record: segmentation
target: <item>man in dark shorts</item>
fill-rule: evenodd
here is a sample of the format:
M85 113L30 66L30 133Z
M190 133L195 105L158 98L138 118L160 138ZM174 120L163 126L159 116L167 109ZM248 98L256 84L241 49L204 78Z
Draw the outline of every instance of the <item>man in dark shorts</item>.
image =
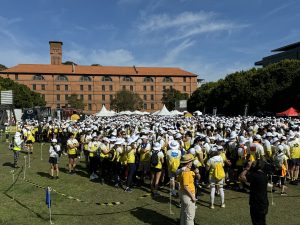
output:
M255 161L250 161L246 167L241 174L239 178L241 181L250 183L250 197L249 201L250 209L250 213L253 225L266 225L266 216L268 212L268 207L269 205L267 193L267 188L268 180L267 175L265 172L265 160L259 159Z

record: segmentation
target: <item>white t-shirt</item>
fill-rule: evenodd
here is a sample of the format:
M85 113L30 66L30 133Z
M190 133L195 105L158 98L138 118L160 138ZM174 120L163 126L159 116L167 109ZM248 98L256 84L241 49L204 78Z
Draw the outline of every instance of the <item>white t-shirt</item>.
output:
M55 146L54 144L55 150L54 149L52 145L50 146L49 151L50 157L53 157L58 158L59 156L58 152L62 151L61 150L61 149L60 145L56 144Z

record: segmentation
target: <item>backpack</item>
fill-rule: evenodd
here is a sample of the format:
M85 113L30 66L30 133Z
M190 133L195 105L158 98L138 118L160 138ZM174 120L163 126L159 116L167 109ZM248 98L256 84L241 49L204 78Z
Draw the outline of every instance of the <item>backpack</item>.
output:
M175 158L171 158L170 167L171 172L174 173L175 173L180 165L180 159Z
M159 161L158 155L159 151L153 151L151 155L150 162L150 163L152 167L156 167L158 165Z
M225 172L223 166L221 162L217 162L215 165L214 172L214 176L217 180L221 180L225 178Z

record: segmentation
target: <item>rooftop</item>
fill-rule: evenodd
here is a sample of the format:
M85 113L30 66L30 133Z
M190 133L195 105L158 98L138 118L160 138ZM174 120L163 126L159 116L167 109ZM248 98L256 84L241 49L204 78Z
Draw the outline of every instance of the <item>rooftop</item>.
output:
M295 42L295 43L284 46L273 50L271 50L271 52L286 51L299 47L300 47L300 42Z

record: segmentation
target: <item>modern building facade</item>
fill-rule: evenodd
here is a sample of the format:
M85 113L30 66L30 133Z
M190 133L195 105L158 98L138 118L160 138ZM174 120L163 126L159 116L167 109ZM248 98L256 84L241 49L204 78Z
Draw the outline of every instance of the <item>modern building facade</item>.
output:
M30 89L39 93L44 97L48 107L54 108L63 108L68 107L67 98L72 94L76 94L85 102L85 112L90 113L94 113L100 110L103 104L110 109L110 102L113 98L115 93L121 90L128 90L139 94L144 102L144 110L149 111L156 111L162 107L161 99L163 94L163 90L173 88L183 93L190 95L197 89L197 75L179 68L153 67L144 67L102 66L98 65L94 66L73 65L68 65L62 64L62 42L50 41L50 58L51 64L20 64L2 71L0 71L0 77L9 78L17 82L28 86Z
M271 51L272 52L279 52L279 53L265 57L260 61L256 62L255 63L256 66L262 66L264 67L270 64L276 63L282 60L287 59L296 59L300 60L300 42L298 42L278 48Z

